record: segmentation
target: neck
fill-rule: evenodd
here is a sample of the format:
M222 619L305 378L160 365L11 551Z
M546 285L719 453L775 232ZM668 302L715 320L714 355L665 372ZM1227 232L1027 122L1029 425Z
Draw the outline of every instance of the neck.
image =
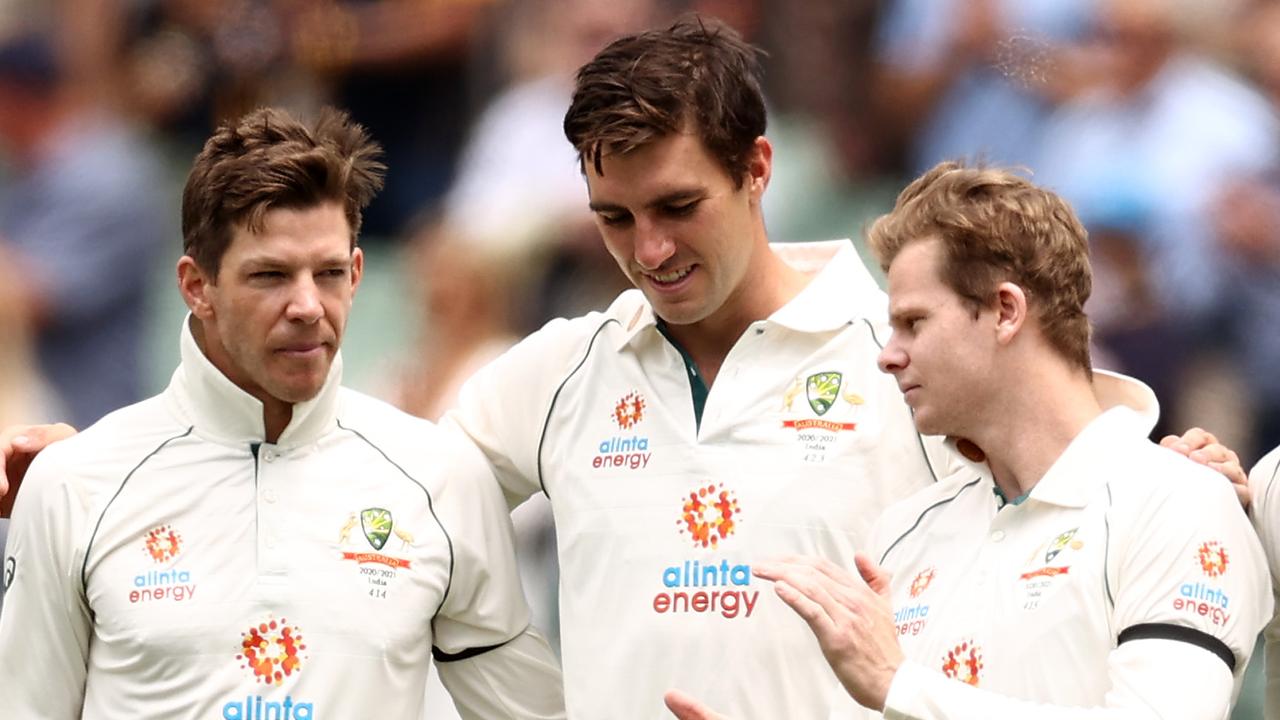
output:
M255 392L245 387L228 372L230 362L222 348L216 343L212 346L206 339L203 323L193 316L190 325L193 338L197 346L214 367L229 380L260 401L263 407L265 442L275 444L292 418L292 404L285 402L261 392Z
M751 324L767 318L799 294L811 279L789 265L769 249L767 240L762 237L759 241L760 252L740 285L717 312L702 321L686 325L667 325L667 331L693 359L708 386L712 383L729 352Z
M1089 378L1079 369L1062 362L1040 363L1034 371L1009 374L1017 381L1005 381L1001 395L985 409L984 417L966 437L983 449L997 485L1007 498L1015 498L1029 493L1081 431L1102 412Z

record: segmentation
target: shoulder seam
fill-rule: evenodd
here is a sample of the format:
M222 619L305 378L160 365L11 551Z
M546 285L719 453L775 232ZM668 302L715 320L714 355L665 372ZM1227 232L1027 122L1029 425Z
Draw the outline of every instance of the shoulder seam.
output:
M88 606L87 568L93 544L107 512L124 488L135 472L170 443L191 434L194 429L193 425L187 427L184 432L167 438L147 454L132 468L125 475L116 491L104 506L101 511L86 545L81 571L81 588Z
M550 497L546 487L543 475L542 456L552 415L561 393L567 384L582 367L588 359L601 332L611 323L621 326L620 322L614 318L605 318L593 333L581 358L576 366L566 375L557 388L548 407L541 429L536 458L536 465L539 484L544 494Z
M405 470L400 464L393 460L382 448L356 429L344 425L339 417L336 421L339 428L354 435L378 453L408 480L419 487L424 493L427 499L429 511L445 538L449 551L449 570L447 582L439 604L432 614L433 618L438 615L448 598L451 590L455 567L455 554L452 539L447 529L435 511L433 498L427 487Z
M979 476L960 487L951 497L945 498L936 502L922 510L913 524L888 546L879 559L879 564L883 564L888 555L897 545L917 528L929 512L939 507L955 500L960 494L980 481L981 477Z

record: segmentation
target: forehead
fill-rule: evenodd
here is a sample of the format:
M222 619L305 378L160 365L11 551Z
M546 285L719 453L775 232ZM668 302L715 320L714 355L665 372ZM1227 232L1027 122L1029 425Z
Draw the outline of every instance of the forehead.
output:
M601 173L597 173L592 162L585 162L588 189L593 201L600 200L606 195L611 201L616 197L642 197L678 190L719 180L730 181L728 173L721 167L700 137L690 131L670 134L625 153L606 152L601 159Z
M245 222L234 225L232 236L224 261L241 262L263 259L282 261L288 259L347 257L351 250L351 231L342 206L334 201L302 208L273 208L264 213L261 231L251 231Z
M934 304L955 294L942 280L940 271L943 249L940 241L932 238L908 242L898 253L887 270L887 292L889 296L891 314L922 304Z

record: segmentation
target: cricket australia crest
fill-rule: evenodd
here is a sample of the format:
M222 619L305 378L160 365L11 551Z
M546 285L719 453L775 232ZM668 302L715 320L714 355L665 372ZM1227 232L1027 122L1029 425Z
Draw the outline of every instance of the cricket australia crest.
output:
M820 417L830 409L837 399L842 382L842 373L830 371L817 373L808 377L806 383L806 396L810 406Z
M365 536L374 550L381 550L386 543L392 531L393 521L390 511L382 508L368 508L361 511L361 526Z

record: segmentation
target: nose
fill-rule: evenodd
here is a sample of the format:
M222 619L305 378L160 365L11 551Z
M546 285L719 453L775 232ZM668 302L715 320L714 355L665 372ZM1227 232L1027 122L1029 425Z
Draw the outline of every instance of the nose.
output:
M635 227L634 254L636 263L644 270L657 270L675 254L675 242L670 236L654 223L644 220L637 220Z
M879 354L877 360L878 368L885 374L895 374L905 369L909 361L908 356L896 339L898 334L894 333Z
M323 316L323 307L320 296L320 291L313 278L309 275L303 275L294 284L286 311L286 315L289 320L309 324L317 321Z

